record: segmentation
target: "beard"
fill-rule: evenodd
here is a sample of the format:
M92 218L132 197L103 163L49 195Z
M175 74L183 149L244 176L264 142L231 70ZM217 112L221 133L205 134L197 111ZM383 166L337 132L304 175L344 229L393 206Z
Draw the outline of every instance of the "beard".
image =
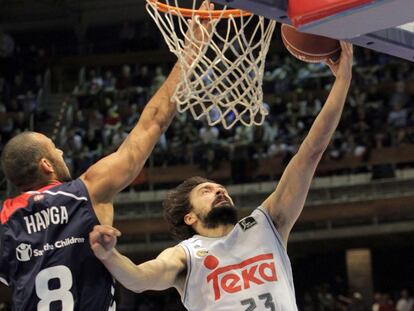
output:
M212 203L212 208L205 216L201 218L204 226L207 228L212 229L219 227L221 225L235 225L238 220L238 214L237 210L230 200L226 197L222 196L218 196Z

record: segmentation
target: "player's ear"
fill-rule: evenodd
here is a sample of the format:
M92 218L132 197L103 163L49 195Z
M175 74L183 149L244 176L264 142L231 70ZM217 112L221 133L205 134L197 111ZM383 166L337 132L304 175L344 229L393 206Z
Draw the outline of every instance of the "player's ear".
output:
M192 212L187 213L184 217L184 222L188 225L190 226L194 224L197 219L196 215Z
M43 173L49 174L54 172L54 169L52 164L49 160L45 158L41 158L39 162L39 166Z

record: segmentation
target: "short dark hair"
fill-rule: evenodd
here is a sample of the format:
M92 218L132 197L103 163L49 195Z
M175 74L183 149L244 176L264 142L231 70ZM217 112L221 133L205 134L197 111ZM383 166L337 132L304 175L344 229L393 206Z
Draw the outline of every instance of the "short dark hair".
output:
M187 179L175 188L167 193L166 199L163 202L164 216L169 228L169 230L173 237L178 240L184 240L190 238L196 233L191 226L187 225L184 221L184 216L191 211L192 206L191 206L189 194L197 186L203 183L214 182L203 177L195 176Z
M25 191L30 190L34 187L43 182L44 177L39 168L39 162L41 158L48 158L48 152L34 136L35 132L26 131L17 135L10 140L5 146L1 156L1 165L6 178L17 188L21 191Z

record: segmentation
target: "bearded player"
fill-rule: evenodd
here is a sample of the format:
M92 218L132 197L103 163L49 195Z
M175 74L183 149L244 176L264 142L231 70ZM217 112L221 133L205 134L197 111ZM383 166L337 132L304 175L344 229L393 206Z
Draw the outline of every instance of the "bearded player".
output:
M109 226L96 226L90 235L90 243L95 254L115 277L119 281L127 288L136 292L148 290L160 290L175 287L180 294L185 307L191 311L222 310L258 310L291 311L297 310L291 265L286 250L290 231L301 213L316 168L339 122L352 77L352 46L341 41L342 53L339 63L329 65L336 79L328 98L297 153L290 162L282 176L275 191L249 216L237 222L237 211L231 198L224 187L214 182L198 177L189 178L169 193L164 203L165 215L173 235L183 241L174 247L166 249L155 259L136 265L114 248L120 232Z

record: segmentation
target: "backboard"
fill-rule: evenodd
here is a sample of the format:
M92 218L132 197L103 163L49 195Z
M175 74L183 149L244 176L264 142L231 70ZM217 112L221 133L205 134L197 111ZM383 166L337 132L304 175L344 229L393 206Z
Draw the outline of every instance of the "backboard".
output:
M414 62L414 0L408 0L294 0L212 0L214 2L249 11L283 23L294 24L300 31L317 34L333 38L350 41L354 44ZM340 9L333 11L325 10L327 14L315 14L311 11L305 23L298 23L292 20L292 4L299 6L303 14L303 6L314 6L313 3L329 3L332 7L332 3L337 3ZM343 9L345 4L351 4L347 8ZM324 9L319 10L323 13Z

